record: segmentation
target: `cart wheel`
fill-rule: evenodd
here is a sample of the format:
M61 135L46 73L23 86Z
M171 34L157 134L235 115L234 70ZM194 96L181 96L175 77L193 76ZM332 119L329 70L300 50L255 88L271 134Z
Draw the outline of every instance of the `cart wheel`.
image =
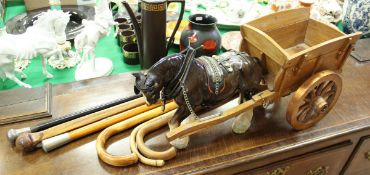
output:
M288 121L293 128L297 130L302 130L313 126L325 116L331 109L335 104L337 100L340 95L342 87L342 81L340 76L332 71L327 70L318 73L314 75L303 83L297 90L290 101L288 105L286 117Z

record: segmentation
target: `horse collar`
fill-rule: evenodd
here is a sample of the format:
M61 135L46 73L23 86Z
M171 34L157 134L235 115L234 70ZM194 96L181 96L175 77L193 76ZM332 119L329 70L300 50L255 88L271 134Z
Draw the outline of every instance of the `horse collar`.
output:
M185 58L184 61L181 66L180 69L174 78L168 83L164 87L161 93L161 96L162 102L165 102L166 100L175 98L182 89L182 85L184 85L193 60L194 59L196 50L190 47L185 50L186 52Z

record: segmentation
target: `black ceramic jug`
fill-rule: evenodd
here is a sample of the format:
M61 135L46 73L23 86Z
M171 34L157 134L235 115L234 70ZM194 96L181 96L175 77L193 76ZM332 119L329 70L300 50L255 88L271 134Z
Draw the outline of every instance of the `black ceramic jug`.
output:
M134 26L138 44L139 50L141 68L145 69L149 68L160 59L166 56L169 49L172 45L174 41L174 36L179 27L184 13L184 9L185 1L183 0L141 0L141 15L142 21L140 27L132 10L127 2L125 0L123 3L131 19ZM179 17L177 23L173 32L167 44L166 43L166 17L167 13L166 11L168 4L173 2L181 3L181 9Z

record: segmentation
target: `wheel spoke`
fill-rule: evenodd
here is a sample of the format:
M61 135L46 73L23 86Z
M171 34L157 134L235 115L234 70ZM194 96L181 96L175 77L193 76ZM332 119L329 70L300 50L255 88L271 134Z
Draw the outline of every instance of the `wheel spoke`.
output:
M329 98L330 96L335 94L336 92L336 90L331 90L327 92L326 92L321 96L324 98Z
M308 104L306 107L301 109L298 111L298 115L299 115L310 110L310 106Z
M324 86L325 86L326 82L324 82L320 84L317 88L316 92L316 96L319 96L320 95L322 91Z
M308 105L308 107L304 109L299 111L297 115L298 120L302 122L306 122L307 120L307 116L308 118L309 111L311 111L311 109Z
M303 106L309 105L311 103L308 101L304 100L305 101L302 101L300 106L299 107L300 110Z
M309 104L305 103L307 104L302 105L299 107L299 111L304 110L305 110L305 109L310 107L310 104Z
M312 91L306 96L305 101L311 103L315 97L314 91Z
M323 89L320 95L327 92L328 91L332 89L333 86L334 88L335 84L333 81L330 81Z

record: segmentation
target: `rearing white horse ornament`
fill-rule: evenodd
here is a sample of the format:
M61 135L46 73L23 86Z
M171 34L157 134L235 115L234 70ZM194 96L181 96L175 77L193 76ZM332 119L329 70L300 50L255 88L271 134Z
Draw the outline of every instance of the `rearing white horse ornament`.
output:
M47 12L43 12L31 27L27 28L25 33L18 35L7 34L5 33L0 34L0 78L4 80L7 78L15 82L22 87L31 88L31 86L21 81L15 76L15 72L18 72L22 78L26 78L26 75L21 71L14 69L14 59L31 59L39 54L42 58L42 70L44 75L48 78L52 78L54 76L48 72L46 68L46 59L55 55L61 60L63 60L62 51L58 46L60 44L64 44L66 41L65 29L70 19L70 14L55 10L48 10Z
M82 53L82 57L81 61L76 70L75 75L75 80L80 80L98 77L110 75L113 67L112 61L108 58L103 57L95 58L94 50L96 46L100 39L108 35L109 35L112 26L117 24L114 20L111 11L109 7L109 0L101 0L100 3L95 6L95 16L94 20L83 20L82 23L85 26L82 32L76 36L75 40L75 47L78 52ZM117 30L115 34L117 34Z

